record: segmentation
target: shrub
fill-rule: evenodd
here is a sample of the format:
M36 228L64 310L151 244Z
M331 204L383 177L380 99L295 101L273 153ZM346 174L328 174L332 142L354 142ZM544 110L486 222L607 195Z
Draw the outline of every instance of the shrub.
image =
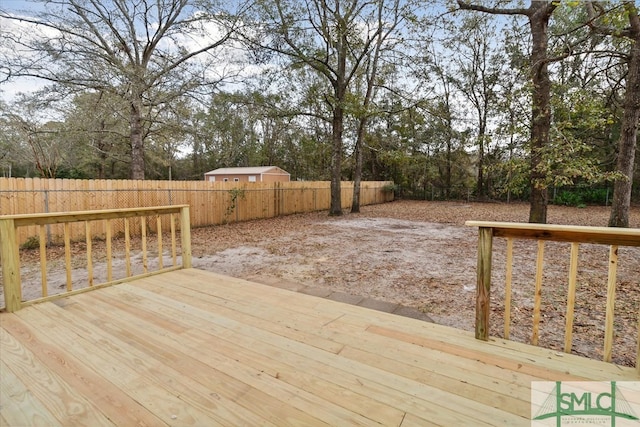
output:
M581 195L575 192L566 191L562 191L554 198L553 203L558 205L573 206L577 206L584 203Z
M40 247L40 241L38 236L29 236L26 241L20 245L20 248L26 250L31 250L36 249Z
M560 191L556 196L552 202L553 204L580 207L585 207L589 204L596 205L607 205L607 189L600 188L596 189L588 188L576 188L578 189Z

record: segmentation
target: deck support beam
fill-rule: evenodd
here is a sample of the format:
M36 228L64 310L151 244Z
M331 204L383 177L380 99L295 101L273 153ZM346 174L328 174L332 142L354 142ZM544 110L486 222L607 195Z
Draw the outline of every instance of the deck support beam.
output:
M182 264L183 268L192 268L191 238L190 233L190 211L189 206L183 206L180 210L180 228L181 242L182 260Z
M0 250L0 261L2 265L3 281L5 304L7 312L14 312L20 309L22 297L21 286L20 270L19 247L17 239L15 222L12 218L0 219Z
M489 227L480 227L479 231L477 269L476 315L475 338L483 340L488 340L489 332L490 306L490 298L492 259L492 250L493 230Z

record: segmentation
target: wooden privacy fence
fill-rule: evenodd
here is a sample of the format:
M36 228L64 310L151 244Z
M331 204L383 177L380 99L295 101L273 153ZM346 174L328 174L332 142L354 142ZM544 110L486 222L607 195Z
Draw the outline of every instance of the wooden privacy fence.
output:
M62 212L174 205L190 205L191 225L197 227L330 209L330 182L321 181L316 182L245 183L194 181L78 180L26 178L0 178L0 215ZM384 181L369 181L361 184L361 205L381 203L393 200L392 182ZM21 244L30 240L34 243L39 232L36 227L26 227L18 231L18 239ZM342 182L342 207L346 209L351 206L353 182ZM62 234L62 226L48 226L46 232L47 242L59 241ZM83 226L74 224L71 228L71 239L83 239ZM114 233L124 232L115 223ZM96 233L104 233L104 229L99 227Z
M70 295L88 290L121 282L130 278L138 278L182 268L191 268L191 247L190 238L189 207L185 205L175 206L60 213L16 215L0 217L0 257L5 305L8 312L19 310L22 306L49 299ZM17 229L35 225L39 230L38 242L40 257L41 297L25 302L27 298L23 298L20 264L20 252L17 240ZM45 238L45 225L60 224L64 227L64 267L66 275L65 291L56 295L49 296L47 272L47 250ZM87 282L74 290L72 275L72 252L70 226L75 223L81 223L85 231L86 265L80 268L87 270ZM102 283L94 284L94 258L92 252L94 241L93 230L96 224L102 224L106 230L105 245L105 258L106 280ZM113 258L115 253L112 249L113 223L121 220L124 224L124 277L115 278L113 268ZM136 219L141 238L140 250L142 269L141 273L134 275L132 265L131 232L134 223L131 219ZM147 224L154 224L156 231L157 264L153 270L149 268L147 244ZM164 267L163 230L169 230L170 236L169 240L171 265ZM176 219L180 234L180 264L178 264ZM167 222L169 227L163 228L163 222Z
M618 265L618 246L640 246L640 229L573 226L471 221L467 221L465 225L479 228L477 275L476 318L475 334L477 339L488 340L491 308L490 303L493 237L502 237L507 239L505 292L504 337L509 340L511 320L512 276L513 260L513 239L533 239L538 241L537 249L532 334L531 341L532 345L538 345L541 316L544 255L545 241L569 242L571 246L565 324L564 352L570 353L572 348L572 340L578 266L579 247L580 243L588 243L609 245L609 254L603 358L606 362L611 362L614 337L614 315L616 284L616 276ZM640 313L638 319L638 333L636 359L636 368L640 374Z

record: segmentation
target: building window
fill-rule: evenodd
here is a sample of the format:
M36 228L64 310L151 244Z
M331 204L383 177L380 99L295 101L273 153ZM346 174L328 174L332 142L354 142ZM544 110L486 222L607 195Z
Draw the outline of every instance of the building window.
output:
M210 176L208 177L210 182L215 182L215 176Z
M235 177L237 178L234 178L234 182L239 182L239 178Z
M249 182L256 182L256 176L249 176L248 179Z
M227 182L230 180L227 178L223 178L223 182Z

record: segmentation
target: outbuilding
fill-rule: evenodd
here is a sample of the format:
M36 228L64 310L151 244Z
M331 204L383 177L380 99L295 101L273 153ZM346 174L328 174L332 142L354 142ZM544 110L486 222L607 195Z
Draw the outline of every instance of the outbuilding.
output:
M205 181L214 182L290 182L290 174L281 168L274 166L262 166L260 167L243 167L219 168L208 172L204 174Z

